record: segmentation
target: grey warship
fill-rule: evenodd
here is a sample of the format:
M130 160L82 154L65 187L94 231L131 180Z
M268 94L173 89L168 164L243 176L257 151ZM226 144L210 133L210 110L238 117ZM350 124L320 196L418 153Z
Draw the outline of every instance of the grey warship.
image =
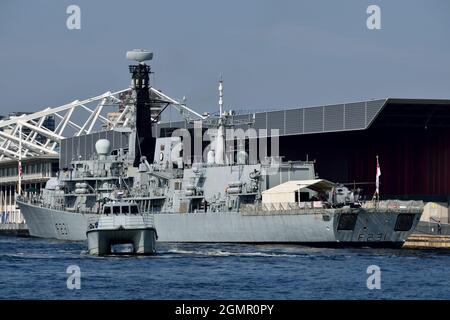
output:
M57 178L50 179L42 193L18 197L17 202L29 228L30 236L77 241L85 240L89 223L105 210L104 206L112 201L137 203L141 213L151 215L158 233L159 242L257 243L295 243L313 246L400 247L416 227L423 211L423 201L377 200L361 201L358 191L317 177L312 161L283 162L282 157L265 157L255 162L250 160L247 153L241 150L230 154L226 149L226 129L235 126L229 113L223 111L223 85L221 80L219 87L219 116L205 118L204 123L214 128L211 146L200 160L188 161L187 156L190 147L181 136L166 137L154 139L150 128L152 123L151 108L154 103L167 100L167 96L150 86L149 79L150 67L144 62L152 58L152 54L144 51L132 51L128 56L140 63L130 66L132 77L132 93L127 102L128 113L125 127L116 130L127 131L129 139L128 149L111 150L104 147L93 154L91 160L72 160L70 170L61 170ZM108 145L107 141L100 141L102 146Z

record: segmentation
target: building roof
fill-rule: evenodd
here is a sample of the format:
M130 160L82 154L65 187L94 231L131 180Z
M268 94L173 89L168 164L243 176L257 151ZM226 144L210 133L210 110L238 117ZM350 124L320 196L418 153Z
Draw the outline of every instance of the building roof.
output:
M306 188L310 189L314 191L319 191L329 189L334 186L334 183L324 179L316 179L312 180L291 180L266 190L262 192L263 195L274 194L287 193L291 193L299 190L300 189Z
M382 114L384 109L398 109L397 113L403 111L403 116L413 113L420 112L426 120L431 117L443 119L439 114L440 110L446 113L450 111L450 99L412 99L386 98L384 99L378 99L347 103L329 105L301 107L288 109L235 115L233 118L236 122L247 123L235 127L245 129L252 127L257 130L262 129L268 129L268 136L271 129L278 130L278 135L282 136L334 132L339 132L359 130L365 130L372 126L376 119ZM193 128L193 124L187 123L183 121L160 123L154 126L154 132L155 136L165 136L160 130L169 129L168 135L170 135L170 129L181 128ZM275 131L272 135L277 135ZM435 110L439 110L437 114Z

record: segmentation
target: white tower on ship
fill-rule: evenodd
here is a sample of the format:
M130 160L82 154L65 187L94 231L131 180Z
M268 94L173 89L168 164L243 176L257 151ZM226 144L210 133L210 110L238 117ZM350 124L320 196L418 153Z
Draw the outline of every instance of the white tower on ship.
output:
M219 124L217 132L215 151L215 163L220 165L221 164L225 164L225 138L224 129L225 115L223 111L223 81L221 75L219 83Z

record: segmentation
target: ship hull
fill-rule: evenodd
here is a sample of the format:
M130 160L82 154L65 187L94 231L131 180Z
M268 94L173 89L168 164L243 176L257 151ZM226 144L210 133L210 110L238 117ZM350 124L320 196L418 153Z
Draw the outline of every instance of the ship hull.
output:
M151 255L156 253L156 242L157 234L154 228L136 228L132 229L95 229L87 231L88 249L89 254L94 255L105 255L112 254L111 247L116 244L122 244L131 243L133 246L132 254L143 255Z
M343 212L330 210L325 214L295 214L247 215L236 212L216 213L159 213L154 215L155 226L158 234L158 242L223 243L282 243L303 244L311 246L336 247L401 247L405 240L414 230L421 216L421 212L409 214L412 218L410 229L403 231L395 231L398 217L401 213L391 211L387 212L370 213L363 210L356 210L356 217L351 229L340 226L339 219ZM89 218L98 216L94 214L73 213L45 208L26 203L18 202L29 228L30 236L75 241L86 241L86 232Z

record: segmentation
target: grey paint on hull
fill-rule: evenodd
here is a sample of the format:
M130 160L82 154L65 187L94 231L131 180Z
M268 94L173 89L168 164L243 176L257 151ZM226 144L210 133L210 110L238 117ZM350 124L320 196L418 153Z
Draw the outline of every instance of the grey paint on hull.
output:
M135 229L124 229L120 230L102 229L94 229L87 231L88 249L90 255L106 255L111 254L111 246L117 244L133 244L133 253L136 254L148 255L156 253L156 239L157 235L155 229L151 228L137 228Z
M158 241L167 242L220 242L253 243L347 243L365 245L373 242L379 244L402 243L415 228L421 215L416 213L413 226L410 231L393 231L398 213L371 213L360 210L354 231L337 230L339 213L330 213L330 219L324 219L322 214L257 215L249 216L231 212L227 213L183 213L155 214L155 225L158 235ZM22 211L29 227L31 236L67 240L81 241L86 240L86 231L89 217L95 217L95 214L84 214L53 210L19 202Z

